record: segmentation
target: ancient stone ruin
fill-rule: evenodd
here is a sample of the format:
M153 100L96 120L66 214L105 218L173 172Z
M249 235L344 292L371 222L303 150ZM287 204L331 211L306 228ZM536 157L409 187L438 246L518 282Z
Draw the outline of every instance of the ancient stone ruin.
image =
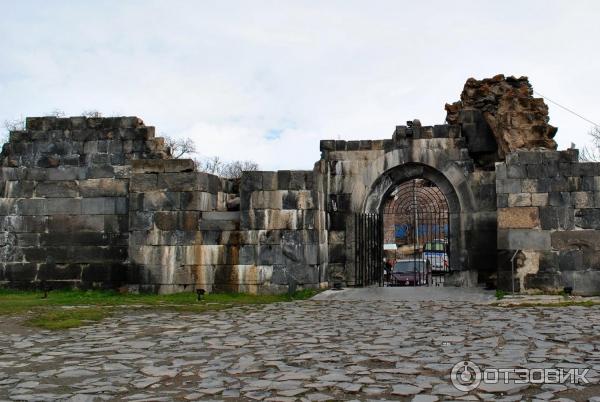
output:
M595 294L600 290L600 163L579 163L577 150L557 151L553 138L557 129L548 124L548 109L542 99L535 99L527 78L497 76L491 79L467 81L460 101L447 106L447 124L423 127L418 120L395 128L391 139L355 141L321 140L321 159L309 171L245 172L239 182L196 171L192 160L172 159L162 140L137 117L103 118L27 118L25 131L13 131L1 152L0 185L0 283L21 288L74 286L83 288L100 287L165 292L204 290L210 291L283 292L296 288L325 287L338 280L351 287L381 282L383 207L401 184L417 179L437 188L445 199L443 233L445 266L444 285L471 286L487 282L506 290L557 292L569 287L578 294ZM422 232L411 240L423 253ZM409 227L418 231L422 221Z

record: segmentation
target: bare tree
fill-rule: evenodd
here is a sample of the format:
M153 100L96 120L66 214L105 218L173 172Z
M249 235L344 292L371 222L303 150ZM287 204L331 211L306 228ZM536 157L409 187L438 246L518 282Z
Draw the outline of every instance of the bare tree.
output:
M100 118L102 117L102 113L99 111L95 109L89 109L91 110L86 110L81 113L82 116L90 118Z
M9 141L9 133L12 131L21 131L25 130L26 124L24 117L17 118L19 119L6 120L3 122L4 130L0 135L0 144L4 144L4 143Z
M592 148L587 147L583 147L580 154L580 160L587 162L595 161L596 162L600 162L600 126L595 126L590 130L589 134L592 138Z
M167 135L161 135L164 139L166 146L170 148L171 154L174 159L179 159L183 157L188 157L193 155L196 151L196 146L194 141L190 138L174 138Z
M255 162L251 161L224 161L217 156L194 160L199 171L208 173L231 179L240 179L244 171L256 171L259 169L259 165Z
M26 123L24 117L19 117L21 118L10 120L5 120L3 123L5 130L9 132L12 131L21 131L25 130Z
M64 118L66 115L64 111L60 109L56 108L52 110L49 115L52 116L59 118Z
M217 155L212 157L208 157L203 159L195 159L194 161L198 170L207 173L212 174L219 175L224 163Z
M247 161L234 161L224 164L221 174L222 177L233 179L240 179L244 171L258 171L259 165L255 162L245 160Z

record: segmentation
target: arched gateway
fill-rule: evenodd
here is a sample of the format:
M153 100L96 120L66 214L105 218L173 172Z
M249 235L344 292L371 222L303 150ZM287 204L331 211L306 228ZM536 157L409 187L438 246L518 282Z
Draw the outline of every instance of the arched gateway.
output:
M387 249L395 248L393 257L387 252L387 259L420 260L425 258L437 266L431 271L444 270L447 274L446 283L469 286L485 280L496 270L496 232L495 177L492 170L477 166L465 138L459 135L460 127L447 125L431 127L411 126L398 126L392 139L379 141L321 142L323 154L321 167L326 175L326 192L329 197L330 239L330 271L335 271L351 285L364 286L389 282L384 273L383 262ZM414 198L404 196L404 203L413 204L385 208L391 197L399 199L398 192L409 192ZM405 214L410 209L414 216L392 218L389 213L395 210ZM420 194L427 190L418 190L415 186L428 186L430 195ZM435 250L442 262L431 261ZM404 223L390 223L390 219L405 219ZM394 237L390 239L390 224L394 227ZM440 206L430 205L437 196ZM406 183L414 187L412 192Z

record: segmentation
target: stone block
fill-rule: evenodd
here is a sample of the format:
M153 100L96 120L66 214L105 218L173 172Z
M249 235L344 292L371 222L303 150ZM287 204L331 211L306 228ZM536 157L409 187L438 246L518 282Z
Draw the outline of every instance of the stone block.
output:
M158 174L132 174L129 185L129 190L132 192L144 192L153 191L158 189Z
M294 191L284 191L282 197L281 196L282 209L290 210L293 209L298 209L298 192Z
M589 209L580 209L575 212L575 226L579 227L583 229L593 229L600 230L600 208L591 208Z
M85 177L90 179L107 178L111 178L116 177L116 171L115 167L108 165L102 166L96 166L88 167Z
M531 194L529 193L516 193L514 194L508 194L508 208L515 207L531 206Z
M518 152L517 150L518 156L518 161L523 164L541 164L542 162L542 153L539 151L531 151L519 150Z
M17 199L7 198L0 198L0 215L12 215L16 213L17 209L17 204L18 200Z
M589 176L587 177L577 177L579 178L581 182L581 186L578 190L574 190L572 191L576 191L580 190L585 192L588 191L594 191L595 189L595 182L594 177Z
M181 193L177 192L153 191L143 193L143 204L142 208L146 211L166 211L179 210L181 203Z
M166 160L158 159L140 159L131 161L132 171L133 174L154 174L161 173L165 172L165 164Z
M512 165L507 165L507 177L510 179L522 179L527 177L527 173L525 165L515 164L510 164Z
M549 195L548 199L548 203L550 206L561 207L571 207L571 196L569 192L550 192Z
M537 207L515 207L513 208L502 208L498 209L498 228L534 228L540 226L540 221Z
M100 215L55 215L48 218L48 228L50 232L55 232L59 233L68 232L103 232L105 227L104 222L104 216Z
M78 167L58 167L56 168L52 168L47 170L47 180L54 181L63 181L80 180L85 179L86 175L86 169Z
M290 171L290 175L289 188L287 189L294 190L301 190L306 189L311 187L307 187L307 174L312 175L312 172L308 173L305 171Z
M550 191L555 192L565 192L569 191L570 184L567 178L563 177L554 177L550 182Z
M281 246L275 245L259 245L257 248L258 255L257 256L257 265L264 265L283 264L283 256Z
M199 213L193 211L171 212L166 212L156 212L154 217L156 226L158 229L166 231L179 230L189 231L198 230Z
M539 254L539 273L556 273L559 269L559 260L558 253L553 251L541 251Z
M79 196L79 189L77 183L74 181L54 181L52 182L43 182L37 183L35 189L35 193L36 197L49 198L68 198L75 197Z
M255 191L251 193L251 208L262 209L282 209L282 191Z
M541 178L550 177L548 173L544 168L544 166L540 164L530 164L526 166L527 177L533 179Z
M46 213L50 215L59 214L67 214L76 215L82 213L82 199L68 198L52 198L46 200L47 209Z
M82 197L122 197L127 196L128 192L127 180L107 178L100 179L90 179L79 182L79 188Z
M48 218L45 216L7 216L2 219L0 216L0 227L9 232L18 233L36 233L45 232L48 227Z
M214 211L212 212L202 212L201 217L204 221L213 220L221 221L223 220L236 221L240 221L240 211Z
M33 263L21 262L17 262L13 263L4 263L4 276L7 281L21 284L32 281L34 280L37 274L38 264Z
M277 172L268 172L264 171L266 172L262 172L262 177L263 175L262 182L263 184L262 189L265 191L271 191L278 190L277 176Z
M244 265L255 265L256 263L257 253L256 246L252 245L245 245L240 247L239 252L239 264Z
M580 177L569 177L567 178L568 184L568 191L570 192L574 192L582 190L582 178Z
M186 210L206 211L210 211L216 209L217 200L217 196L206 192L195 191L193 192L185 192L181 193L181 209Z
M600 250L600 231L594 230L570 230L568 231L560 231L552 232L551 239L551 244L554 249L559 250L577 249L584 248L592 250Z
M571 199L572 205L576 208L594 208L594 201L593 192L589 191L582 191L580 192L575 192L571 193Z
M572 164L572 174L575 176L596 176L600 174L600 163L594 162L579 162Z
M335 140L321 140L320 143L320 150L323 151L335 151Z
M517 179L508 179L504 180L496 180L496 191L498 194L505 193L511 194L512 193L521 193L521 181Z
M540 207L540 214L541 228L544 230L569 230L574 228L574 212L571 208L565 207Z
M544 230L522 229L508 229L508 250L550 250L550 232Z
M208 186L208 178L205 174L201 174L194 172L183 172L179 173L166 173L158 175L158 180L157 187L162 190L169 191L197 191L206 190Z
M521 181L521 188L519 192L528 193L534 193L538 192L538 180L536 179L525 179Z
M563 162L559 161L559 173L561 176L568 177L572 176L572 164L569 162Z
M547 206L548 204L548 193L532 193L531 196L531 202L533 207Z
M497 194L496 203L497 208L507 208L508 206L508 194Z
M19 215L47 215L47 199L19 199L17 202L15 214Z
M116 214L116 198L112 197L96 197L94 198L87 198L81 199L81 209L83 214L90 215L95 215Z
M129 215L129 226L131 230L152 230L154 223L154 212L131 212Z
M559 252L559 267L560 271L570 271L579 270L583 269L583 254L582 250L564 250Z

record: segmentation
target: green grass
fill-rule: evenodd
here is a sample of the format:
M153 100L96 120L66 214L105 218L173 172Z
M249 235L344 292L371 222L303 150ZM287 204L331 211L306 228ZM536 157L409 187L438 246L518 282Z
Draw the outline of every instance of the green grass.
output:
M39 311L32 317L25 321L26 325L32 326L40 328L54 330L67 329L81 326L92 322L99 321L106 317L110 316L111 312L110 309L90 307L85 309L80 308L74 309L67 309Z
M573 307L571 306L589 307L600 306L600 303L596 301L561 301L563 302L551 303L532 303L530 302L518 304L514 304L503 306L510 308L520 308L543 307L545 308L550 307Z
M505 292L502 290L497 289L495 293L496 298L497 300L501 300L506 296L506 292Z
M76 327L92 321L98 321L114 313L119 307L138 306L142 308L192 312L197 313L219 310L239 305L254 305L307 299L319 292L315 290L302 290L292 294L274 295L255 295L240 293L216 293L206 294L202 301L198 301L195 293L188 292L164 295L148 294L121 294L117 292L93 290L88 291L68 290L57 290L49 292L45 299L43 292L10 290L0 289L0 315L27 315L26 325L50 329L63 329Z

